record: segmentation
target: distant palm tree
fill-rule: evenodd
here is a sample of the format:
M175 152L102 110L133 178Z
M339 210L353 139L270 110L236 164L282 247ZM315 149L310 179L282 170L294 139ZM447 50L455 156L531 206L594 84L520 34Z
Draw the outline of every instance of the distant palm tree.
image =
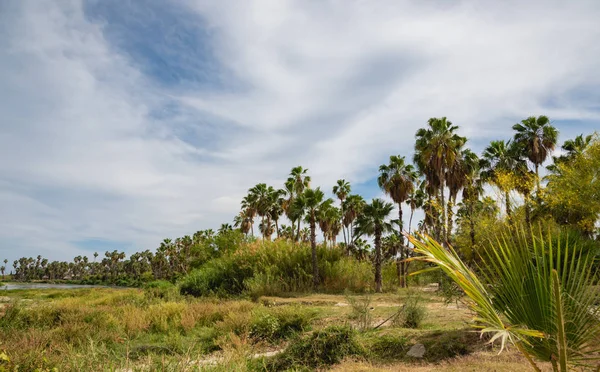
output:
M342 219L344 214L344 202L347 197L351 192L351 188L350 183L343 179L339 179L333 187L332 192L337 196L340 201L341 207L341 213ZM346 237L345 227L343 222L341 226L342 230L345 245L349 244Z
M289 204L293 204L293 198L294 194L297 196L303 193L305 189L310 187L311 177L307 175L309 169L306 169L301 166L297 166L292 169L288 178L286 182L286 191L290 185L293 192L290 197ZM298 221L297 231L297 235L296 240L299 240L300 236L302 213L302 209L293 210L291 214L294 219L291 221Z
M233 228L230 224L226 223L223 223L218 230L218 234L221 235L225 233L233 230Z
M254 194L249 192L248 195L243 198L241 204L242 210L245 216L245 217L249 219L251 236L254 236L254 229L253 231L254 223L254 218L257 213L257 196Z
M378 184L382 191L389 196L398 206L398 226L399 230L398 234L400 256L398 262L398 274L401 287L405 287L405 269L406 265L404 261L407 256L407 252L404 245L403 228L403 216L402 205L409 197L414 188L414 183L417 179L417 175L413 166L405 163L405 157L392 155L389 160L389 164L384 164L379 167L379 171Z
M394 207L392 203L386 202L380 199L373 199L373 201L365 206L363 212L359 217L357 221L357 227L361 234L374 236L375 256L375 278L376 292L382 292L382 277L381 270L382 262L381 247L382 235L393 230L392 224L387 220Z
M520 155L520 149L518 145L511 141L492 141L488 147L484 151L481 165L484 169L482 173L482 178L487 182L495 185L504 193L505 205L505 211L508 218L512 217L511 216L510 192L512 191L509 185L505 184L502 180L501 174L515 174L526 166Z
M428 192L439 194L442 220L438 229L438 238L446 237L446 206L444 192L446 184L446 174L459 154L462 146L466 143L466 138L460 136L456 133L458 126L453 125L446 117L429 119L427 127L419 129L416 134L414 162L425 177L429 185Z
M558 130L552 126L548 117L542 115L538 117L531 116L514 125L513 128L517 133L515 135L515 142L521 146L523 153L534 165L537 178L537 191L539 196L540 188L539 167L554 149L556 145L558 137Z
M349 255L353 248L355 238L354 229L354 224L357 217L361 214L365 204L366 204L363 198L359 195L354 194L348 196L344 201L344 207L343 224L346 228L348 232L348 246L347 244L348 252Z
M319 283L319 276L316 245L316 234L317 214L319 209L325 208L325 205L333 203L331 199L324 200L324 194L319 188L313 189L307 188L295 201L297 209L302 209L306 211L310 227L310 237L312 260L313 282L314 289L316 289Z
M448 214L448 225L446 241L450 242L453 226L453 221L454 207L458 194L467 184L471 175L477 170L478 170L480 161L477 155L469 149L463 149L458 155L448 171L446 175L449 191Z
M580 154L587 148L593 139L593 135L589 135L584 137L582 133L581 135L576 136L575 139L566 140L562 146L562 148L566 153L558 157L553 157L553 164L549 165L547 168L550 172L555 173L559 173L559 168L557 165L571 160L571 159Z

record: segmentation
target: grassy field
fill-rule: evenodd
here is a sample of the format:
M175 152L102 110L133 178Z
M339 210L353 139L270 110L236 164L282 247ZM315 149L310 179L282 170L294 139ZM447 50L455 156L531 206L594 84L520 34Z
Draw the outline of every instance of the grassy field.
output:
M0 370L78 371L82 370L137 371L155 370L178 371L314 370L357 371L415 370L474 371L523 371L530 367L513 349L498 355L498 348L487 344L470 328L472 316L463 304L446 304L435 293L424 288L384 295L331 295L317 294L282 297L262 297L255 301L236 299L225 300L183 297L174 289L93 289L0 291ZM424 344L426 351L422 360L409 357L405 355L415 343Z

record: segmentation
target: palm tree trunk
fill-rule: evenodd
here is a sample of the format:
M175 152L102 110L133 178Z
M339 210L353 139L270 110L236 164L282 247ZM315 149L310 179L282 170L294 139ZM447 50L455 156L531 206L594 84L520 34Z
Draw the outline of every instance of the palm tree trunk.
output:
M319 283L319 277L317 257L316 244L316 227L314 211L311 211L310 222L310 230L311 250L312 260L313 282L313 286L316 291Z
M505 191L505 208L508 219L510 220L511 216L510 200L509 191Z
M401 288L405 288L405 278L406 274L405 265L404 258L405 260L405 255L404 238L402 234L403 228L403 217L402 204L398 202L399 214L399 220L398 224L399 226L400 248L399 246L400 252L400 257L398 263L397 261L398 268L399 284Z
M412 222L414 211L414 210L411 206L411 211L409 219L409 224L408 233L409 237L411 234ZM406 279L408 275L408 270L411 262L407 262L406 261L404 271L405 269L405 277L404 282L406 286L407 288L408 286L408 282ZM407 241L406 249L407 248L406 256L408 259L409 253L408 248L410 243Z
M276 230L276 234L278 240L280 237L279 230L278 221L276 218L275 222Z
M468 201L468 206L470 229L470 237L472 246L472 250L473 250L476 243L475 236L475 223L473 217L473 206L471 201Z
M539 168L539 164L535 163L536 180L537 186L537 196L539 199L540 195L540 185Z
M381 261L381 232L379 226L377 226L375 232L375 237L374 241L375 249L375 278L376 292L381 294L382 288L382 284Z
M525 206L524 204L525 210L525 216L526 224L528 231L529 235L531 235L531 212L530 201L530 197L529 195L525 195L524 200Z
M254 225L254 221L255 220L251 219L251 234L253 238L254 236L254 231L253 227Z
M446 214L445 193L444 194L445 183L443 173L440 176L440 180L441 200L442 216L441 231L441 235L442 237L446 237L446 227L447 221Z
M299 241L300 239L300 233L301 221L299 217L298 221L297 232L296 241Z
M454 201L455 199L451 196L449 197L448 206L448 226L446 234L446 240L447 244L450 244L451 237L453 225L453 217L454 211L453 213Z

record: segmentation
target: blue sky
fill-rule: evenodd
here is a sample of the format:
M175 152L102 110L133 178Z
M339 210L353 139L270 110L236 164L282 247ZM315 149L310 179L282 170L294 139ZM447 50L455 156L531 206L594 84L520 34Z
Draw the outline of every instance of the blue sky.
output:
M94 251L155 249L163 238L176 237L232 220L247 189L258 182L280 185L291 167L301 164L309 169L315 185L329 190L337 178L346 178L366 197L381 196L374 180L378 166L392 154L412 156L414 132L433 116L448 116L470 140L469 145L478 153L492 139L510 138L512 124L530 115L547 114L561 131L561 140L600 129L600 23L600 5L597 1L451 2L386 0L375 2L356 1L246 0L216 1L190 0L6 0L0 6L0 260L40 254L51 259L67 259Z

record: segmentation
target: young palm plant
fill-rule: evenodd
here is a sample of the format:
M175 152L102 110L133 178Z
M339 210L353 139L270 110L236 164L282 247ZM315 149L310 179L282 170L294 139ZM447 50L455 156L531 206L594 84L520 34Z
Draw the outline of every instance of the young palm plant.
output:
M477 274L466 265L451 247L445 248L428 236L409 237L415 248L415 252L421 255L410 259L431 262L441 269L462 288L471 301L471 309L477 314L476 321L482 333L492 333L491 342L500 338L503 350L506 343L513 343L528 360L536 371L540 370L533 359L550 362L555 371L567 372L567 365L590 364L600 350L600 312L597 305L600 300L600 293L594 286L598 279L595 267L593 253L569 242L569 238L565 236L554 237L550 235L546 238L541 232L530 236L522 229L513 236L500 239L483 250L482 261Z

